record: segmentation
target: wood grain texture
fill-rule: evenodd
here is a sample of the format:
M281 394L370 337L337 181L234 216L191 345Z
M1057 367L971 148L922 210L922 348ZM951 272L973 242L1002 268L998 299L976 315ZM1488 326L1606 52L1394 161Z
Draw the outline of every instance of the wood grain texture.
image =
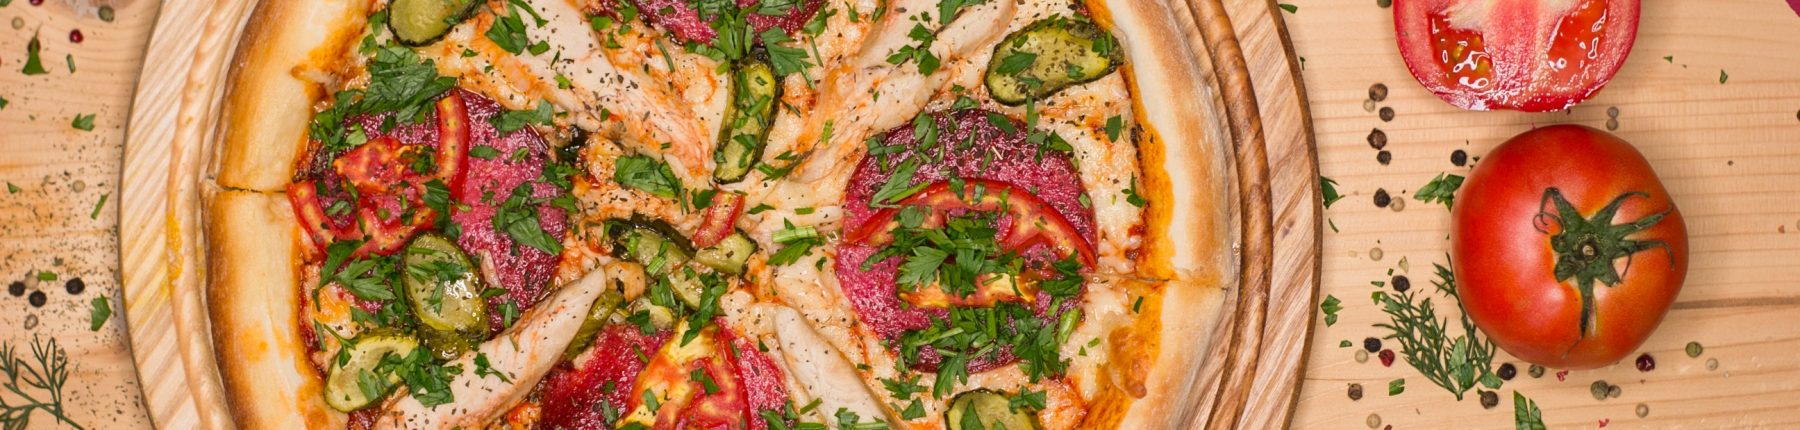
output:
M1291 71L1292 61L1285 48L1255 45L1256 55L1274 56L1247 62L1241 55L1232 22L1223 15L1242 13L1256 21L1272 19L1274 2L1233 2L1229 8L1217 0L1195 0L1171 3L1183 18L1184 32L1197 47L1207 47L1211 55L1198 55L1203 66L1214 72L1226 98L1218 107L1231 112L1240 170L1254 172L1239 188L1254 194L1236 196L1244 211L1259 213L1254 223L1246 223L1245 236L1258 239L1241 250L1247 261L1244 282L1257 287L1237 290L1244 302L1233 312L1235 324L1221 327L1222 332L1237 333L1237 341L1217 342L1209 355L1216 357L1200 379L1223 388L1197 401L1209 410L1226 411L1212 416L1215 428L1282 422L1291 408L1293 387L1308 321L1316 267L1316 236L1291 232L1317 232L1315 180L1277 182L1269 177L1271 164L1309 178L1316 167L1302 116L1293 115L1302 98ZM139 106L159 106L174 113L173 125L145 128L142 135L143 161L167 173L167 180L149 182L157 187L132 202L144 205L146 228L129 236L127 266L143 269L127 289L142 292L146 315L169 315L144 326L142 344L178 352L177 357L140 355L140 365L160 387L147 392L159 423L175 428L228 426L231 421L221 406L218 380L200 304L199 228L196 182L202 149L211 135L224 57L234 45L250 0L209 3L177 1L168 6L190 8L192 16L208 15L207 21L189 19L159 31L152 58L190 58L154 71L184 84L182 90L146 89ZM1271 134L1283 148L1267 150L1260 125L1271 112L1287 112L1274 123L1291 127ZM1280 25L1250 26L1259 33L1254 43L1279 42ZM1294 309L1270 309L1270 297L1308 301ZM1287 92L1259 111L1256 99L1261 91ZM1267 79L1250 80L1245 67L1272 65ZM1279 261L1300 268L1292 274L1271 274L1268 268ZM1268 186L1277 183L1299 188L1272 193ZM1296 250L1270 251L1276 240ZM1261 366L1263 354L1277 358ZM1277 220L1287 231L1274 232ZM1226 384L1218 383L1226 375L1233 375ZM1285 200L1272 202L1271 194Z
M97 2L54 0L37 5L18 0L0 8L0 112L0 179L6 186L0 198L0 285L23 287L22 294L0 294L0 342L12 347L13 355L34 368L33 342L55 340L71 364L61 404L70 422L88 429L146 427L150 421L132 363L119 275L117 271L121 193L131 192L133 183L121 180L120 159L133 87L138 85L137 73L159 5L153 1L114 1L112 22L99 19ZM35 36L41 44L40 58L47 74L24 75L28 44ZM29 411L31 428L73 428L41 410ZM112 313L97 330L89 330L94 299L104 299ZM0 389L0 402L15 406L25 402L18 393ZM77 115L92 115L92 130L82 130L73 126ZM49 394L20 383L24 393L45 401ZM73 42L69 36L74 29L83 32L82 42ZM13 423L11 416L0 418L0 423Z
M1305 77L1324 176L1337 180L1346 197L1324 213L1338 231L1326 230L1321 296L1336 296L1345 306L1335 326L1316 322L1294 427L1326 429L1360 428L1371 413L1397 428L1513 428L1512 392L1534 398L1550 428L1796 428L1800 421L1800 337L1800 185L1800 53L1792 45L1800 36L1800 18L1782 2L1750 0L1644 1L1637 44L1621 72L1598 96L1566 113L1469 112L1442 103L1416 84L1397 55L1390 11L1368 0L1283 0L1299 10L1285 16ZM1691 267L1686 285L1661 327L1641 349L1658 362L1655 371L1641 373L1628 364L1535 379L1522 373L1499 390L1500 407L1483 409L1473 393L1461 403L1401 362L1386 368L1373 359L1361 364L1340 343L1383 334L1371 325L1386 318L1368 299L1374 281L1389 280L1388 269L1410 276L1414 288L1429 287L1431 264L1445 262L1450 212L1412 199L1410 193L1440 173L1468 174L1449 162L1452 151L1464 150L1474 159L1513 135L1544 124L1575 123L1605 129L1609 107L1619 108L1617 134L1640 148L1660 175L1690 224ZM1362 107L1371 84L1385 83L1391 95L1379 105L1397 110L1395 120L1385 123ZM1385 131L1393 163L1382 167L1365 139L1374 127ZM1622 397L1598 402L1589 395L1589 385L1598 379L1622 386ZM1374 207L1371 195L1380 188L1407 202L1401 211ZM1704 356L1691 360L1681 351L1690 340L1704 345ZM1385 387L1397 378L1406 378L1405 393L1390 398ZM1365 397L1353 402L1345 393L1350 383L1362 384ZM1649 409L1645 419L1634 412L1640 402ZM1719 361L1716 371L1706 368L1709 358Z

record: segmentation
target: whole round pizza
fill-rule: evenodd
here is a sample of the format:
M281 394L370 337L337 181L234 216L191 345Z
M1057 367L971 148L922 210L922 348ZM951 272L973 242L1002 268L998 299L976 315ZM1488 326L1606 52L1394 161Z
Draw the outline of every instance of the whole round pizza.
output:
M235 424L250 428L436 428L979 429L1166 428L1189 423L1205 390L1197 376L1237 265L1230 174L1211 81L1161 0L285 0L257 5L230 68L205 199L208 307L221 374Z

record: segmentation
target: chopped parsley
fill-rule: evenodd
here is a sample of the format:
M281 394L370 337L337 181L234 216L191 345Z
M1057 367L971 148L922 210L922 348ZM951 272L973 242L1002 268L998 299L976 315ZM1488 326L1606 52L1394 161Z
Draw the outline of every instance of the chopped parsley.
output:
M1453 207L1454 195L1465 179L1461 176L1441 173L1439 175L1418 190L1414 194L1415 199L1426 203L1441 202L1448 208Z
M112 312L110 304L107 298L103 296L91 299L90 324L90 331L98 331L110 319Z
M562 249L559 239L544 230L540 224L536 201L532 196L533 187L531 182L524 182L513 189L510 196L497 209L492 219L494 229L504 233L519 244L538 249L550 255L559 255Z
M77 114L72 120L71 125L73 128L84 131L92 131L95 127L94 122L97 114Z
M48 72L43 65L40 57L41 45L38 34L34 33L27 45L27 60L21 72L25 75L30 76L47 74Z
M618 158L615 162L614 181L625 187L642 191L658 197L676 199L681 193L682 185L670 167L662 161L643 155L631 155Z
M1341 301L1334 296L1329 295L1320 303L1320 309L1324 316L1324 322L1328 327L1334 325L1338 318L1338 313L1342 308Z
M502 134L511 133L531 124L542 125L549 125L553 117L553 109L549 102L541 100L534 110L518 111L508 111L491 118L492 125Z
M1337 181L1323 176L1319 176L1320 186L1323 207L1327 209L1336 202L1344 198L1337 190Z

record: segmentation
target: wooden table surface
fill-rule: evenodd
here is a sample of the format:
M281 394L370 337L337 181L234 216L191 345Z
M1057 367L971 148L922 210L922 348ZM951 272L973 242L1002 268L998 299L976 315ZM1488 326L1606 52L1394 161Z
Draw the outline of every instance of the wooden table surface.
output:
M1348 196L1328 209L1321 298L1336 297L1346 305L1331 327L1317 320L1295 428L1360 428L1373 415L1394 428L1511 428L1514 390L1537 400L1550 427L1794 427L1800 421L1800 330L1800 49L1800 18L1778 0L1649 0L1644 8L1639 39L1630 61L1604 93L1567 113L1532 114L1461 111L1439 102L1413 82L1395 53L1389 12L1369 0L1282 0L1297 7L1286 19L1303 71L1324 173ZM1439 173L1467 173L1448 160L1455 149L1477 156L1508 137L1537 125L1569 122L1604 127L1607 107L1619 107L1617 134L1634 143L1651 159L1688 218L1693 252L1688 283L1666 323L1643 348L1658 359L1657 370L1643 374L1627 365L1535 379L1522 374L1502 387L1502 406L1484 410L1473 395L1461 403L1401 363L1385 368L1374 358L1359 364L1341 343L1381 334L1372 325L1384 317L1366 298L1392 268L1424 285L1431 263L1443 263L1449 213L1442 207L1409 200L1401 211L1375 208L1370 197L1379 188L1402 198ZM96 297L119 309L117 193L127 113L158 3L148 0L0 0L0 125L0 180L12 185L0 193L0 284L21 283L25 295L0 294L0 340L16 346L18 358L32 365L31 344L56 339L71 363L63 414L85 429L148 427L119 312L97 331L90 331ZM1385 83L1392 93L1382 104L1399 113L1390 123L1363 109L1370 84ZM1374 127L1386 132L1394 161L1382 167L1364 139ZM25 76L26 46L36 33L48 75ZM1587 389L1598 378L1623 387L1619 398L1596 402ZM42 410L31 415L35 428L67 427ZM1705 355L1690 360L1680 350L1691 340L1705 344ZM94 114L92 132L72 127L76 116ZM1365 397L1354 402L1345 395L1349 383L1363 384ZM1387 396L1389 380L1407 379L1405 393ZM111 23L99 19L99 5L115 9ZM70 30L81 29L85 40L71 44ZM1640 402L1650 410L1646 419L1634 413ZM0 399L15 404L19 398L8 391ZM40 291L45 304L30 305ZM69 288L76 277L85 288Z

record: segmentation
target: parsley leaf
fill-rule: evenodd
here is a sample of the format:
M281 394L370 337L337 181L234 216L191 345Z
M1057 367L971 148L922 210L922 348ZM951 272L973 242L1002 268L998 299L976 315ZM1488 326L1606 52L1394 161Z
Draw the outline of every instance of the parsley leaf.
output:
M1513 396L1515 412L1514 414L1516 430L1546 430L1546 425L1543 423L1541 411L1535 402L1515 391Z
M1404 378L1391 380L1388 386L1388 396L1394 396L1403 393L1405 389L1405 382Z
M84 131L91 131L95 128L94 121L96 117L96 114L77 114L72 120L71 125L73 128Z
M1105 125L1105 131L1110 141L1118 141L1123 130L1123 121L1121 117L1117 115L1109 117Z
M1414 194L1415 199L1426 203L1441 202L1448 208L1453 207L1454 195L1465 179L1461 176L1441 173L1439 175L1418 190Z
M785 76L795 73L800 73L812 66L806 50L785 45L793 39L778 26L767 29L761 33L761 39L770 60L770 65L777 76Z
M21 72L27 76L48 74L48 72L43 66L40 58L41 44L38 36L35 32L32 38L27 45L27 60Z
M1323 207L1327 209L1334 203L1344 198L1336 189L1337 183L1335 180L1323 176L1319 176L1320 186Z
M98 331L110 318L112 311L110 304L107 298L103 296L92 299L90 303L92 307L90 313L90 331Z
M524 182L513 189L510 196L497 209L492 219L494 230L503 232L519 244L538 249L550 255L559 255L562 249L559 239L544 230L539 221L539 213L532 195L533 189L531 182Z
M553 117L553 108L549 102L541 100L534 110L520 111L508 111L492 117L490 121L501 134L507 134L525 128L528 124L549 125Z
M618 158L615 162L614 181L625 187L639 190L661 198L675 199L680 195L682 185L669 166L662 161L643 155L633 155Z
M1328 295L1326 299L1321 302L1320 308L1324 315L1324 322L1328 327L1334 325L1338 318L1338 313L1342 308L1341 301L1334 296Z

